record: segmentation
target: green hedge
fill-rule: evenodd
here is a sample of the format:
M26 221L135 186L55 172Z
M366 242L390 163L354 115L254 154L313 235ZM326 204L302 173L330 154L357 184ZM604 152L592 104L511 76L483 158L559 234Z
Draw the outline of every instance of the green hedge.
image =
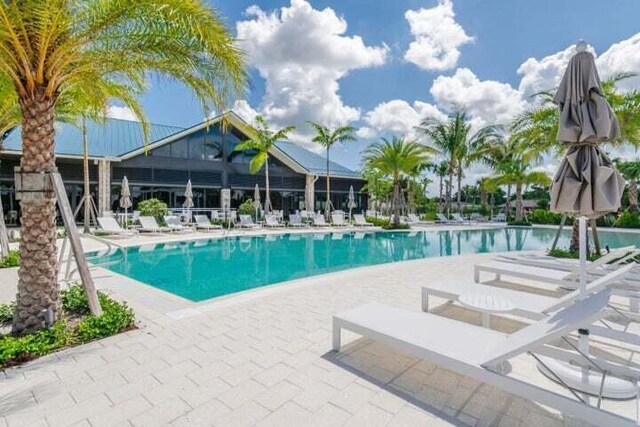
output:
M374 225L374 226L383 227L388 226L390 222L391 221L387 218L367 217L366 216L366 221Z
M84 343L116 334L134 326L135 316L132 309L124 303L117 302L100 291L98 295L103 312L102 316L98 317L91 315L83 286L75 285L61 293L63 317L50 328L41 330L35 333L22 336L14 336L10 335L0 336L0 368L21 363L52 352L59 349ZM15 303L0 305L0 324L7 324L11 322L15 307Z
M634 212L626 211L616 220L613 226L619 228L640 228L640 215Z
M528 215L528 219L531 223L540 224L546 224L557 225L561 224L562 214L552 212L548 210L542 209L535 209L532 213Z

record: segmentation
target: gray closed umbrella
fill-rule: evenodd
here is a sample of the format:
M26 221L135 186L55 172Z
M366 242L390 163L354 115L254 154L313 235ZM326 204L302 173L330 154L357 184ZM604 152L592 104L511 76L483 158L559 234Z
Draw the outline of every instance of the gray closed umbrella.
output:
M119 202L120 207L125 210L125 218L124 220L126 228L127 224L127 210L132 206L131 195L128 180L126 176L124 176L121 185L121 196Z
M186 186L184 194L185 200L183 203L183 207L189 209L193 207L194 206L193 199L193 194L192 185L190 180L188 180L187 186Z
M554 99L559 108L559 117L558 140L567 143L568 149L554 178L551 193L551 209L556 212L591 218L596 218L620 208L624 181L607 155L599 148L598 143L615 139L620 137L620 129L615 115L604 97L593 55L585 51L577 53L570 61Z
M624 181L609 158L599 147L598 143L615 139L620 137L619 125L615 115L604 96L593 55L585 50L587 45L581 41L575 48L579 51L570 60L554 99L559 108L558 140L567 144L568 148L552 183L550 208L556 212L577 216L579 220L580 252L580 290L582 295L586 295L586 218L595 219L609 212L617 211L620 207Z
M355 196L353 186L350 186L348 197L348 201L347 206L349 209L349 220L351 220L352 214L352 210L356 207Z

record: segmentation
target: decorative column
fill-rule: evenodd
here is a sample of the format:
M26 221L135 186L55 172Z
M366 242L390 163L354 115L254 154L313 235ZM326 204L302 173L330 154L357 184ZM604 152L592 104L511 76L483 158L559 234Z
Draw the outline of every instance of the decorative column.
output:
M99 160L98 167L98 213L100 217L107 211L111 211L111 163L107 160Z
M315 182L317 179L317 177L313 175L306 175L305 194L305 210L312 212L314 211L315 193Z

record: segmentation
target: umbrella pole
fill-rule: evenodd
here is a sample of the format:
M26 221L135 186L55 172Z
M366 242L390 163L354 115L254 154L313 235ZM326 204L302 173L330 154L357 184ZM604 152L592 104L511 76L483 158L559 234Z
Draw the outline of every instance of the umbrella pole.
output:
M587 247L587 218L583 216L578 218L579 224L579 266L580 264L579 279L580 299L584 299L586 296L586 275Z

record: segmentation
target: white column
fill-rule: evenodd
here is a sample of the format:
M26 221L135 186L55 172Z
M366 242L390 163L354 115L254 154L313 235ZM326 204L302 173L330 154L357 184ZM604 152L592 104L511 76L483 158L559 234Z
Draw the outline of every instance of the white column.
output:
M111 211L111 163L107 160L100 160L98 164L98 213L101 217L106 211Z
M314 211L315 191L315 185L316 177L313 175L306 175L305 194L305 210L313 212Z

